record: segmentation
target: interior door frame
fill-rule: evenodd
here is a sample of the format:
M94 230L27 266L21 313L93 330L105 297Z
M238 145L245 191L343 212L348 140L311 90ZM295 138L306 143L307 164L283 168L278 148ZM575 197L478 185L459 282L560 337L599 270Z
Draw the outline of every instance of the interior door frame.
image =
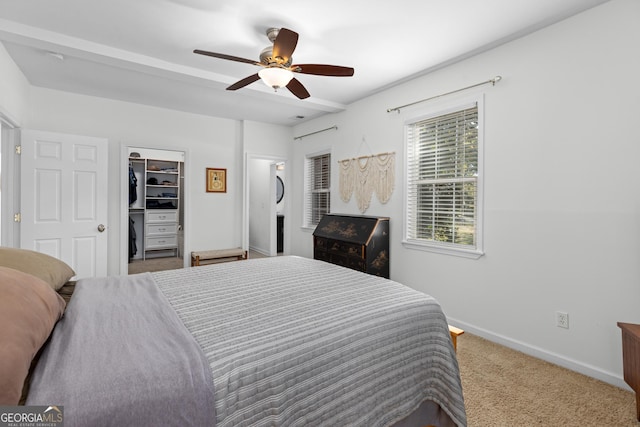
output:
M19 223L14 221L14 214L20 211L20 196L19 192L20 184L20 164L19 157L15 152L15 146L20 144L20 135L18 123L0 108L0 127L1 137L0 148L0 159L1 163L0 170L1 178L0 199L0 220L2 223L0 227L0 245L8 247L19 247L20 235Z
M250 198L250 166L251 160L267 160L273 163L271 167L276 163L284 163L285 171L289 170L289 160L285 157L246 152L244 158L244 186L243 209L242 240L243 248L249 248L249 220ZM283 254L289 254L289 238L290 234L289 229L290 220L288 221L285 219L290 215L291 203L287 202L284 209L284 213L285 217L284 228ZM276 227L276 204L275 197L268 196L270 200L271 223L274 231ZM271 246L275 247L276 232L271 233L272 239ZM275 193L275 176L271 183ZM288 171L285 180L288 181L289 175ZM285 189L285 195L287 194Z
M187 172L189 169L189 153L187 149L183 148L170 147L144 144L140 143L121 143L120 156L120 237L119 263L121 275L128 275L128 263L129 209L129 181L128 168L129 156L128 158L129 149L134 147L155 150L175 151L184 153L184 166L182 172L184 179L184 185L180 200L181 206L184 211L184 229L183 252L183 267L190 267L190 257L186 256L190 253L189 223L191 225L190 183Z

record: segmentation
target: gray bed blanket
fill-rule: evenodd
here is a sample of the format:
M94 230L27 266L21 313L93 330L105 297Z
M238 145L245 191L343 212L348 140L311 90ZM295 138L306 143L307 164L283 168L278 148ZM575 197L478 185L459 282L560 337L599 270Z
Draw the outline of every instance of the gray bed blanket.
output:
M251 426L390 426L403 420L426 402L435 402L456 426L466 426L466 416L456 356L451 343L446 318L436 299L397 283L323 262L299 257L275 257L152 273L153 278L202 348L209 362L214 381L217 425L221 427ZM434 416L431 423L443 426Z
M57 324L33 374L27 405L64 405L64 426L206 426L215 424L214 395L210 369L201 349L170 306L148 273L138 275L80 280L62 320Z

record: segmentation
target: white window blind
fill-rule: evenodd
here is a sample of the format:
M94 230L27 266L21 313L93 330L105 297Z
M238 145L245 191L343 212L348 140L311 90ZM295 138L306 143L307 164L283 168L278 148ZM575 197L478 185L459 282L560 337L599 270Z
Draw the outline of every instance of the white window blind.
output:
M411 123L406 126L407 154L407 187L406 240L444 247L476 250L478 245L478 189L479 167L479 133L478 104L473 105Z
M305 212L305 225L311 227L316 226L325 214L330 212L330 169L331 157L329 153L307 157L307 163L306 167L307 173L307 188Z

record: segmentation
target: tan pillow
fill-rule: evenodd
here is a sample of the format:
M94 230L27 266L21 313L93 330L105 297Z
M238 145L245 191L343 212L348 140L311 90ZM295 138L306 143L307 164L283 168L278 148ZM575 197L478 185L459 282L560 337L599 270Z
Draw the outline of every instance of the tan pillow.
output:
M0 405L17 405L20 399L23 386L33 358L48 338L55 324L64 312L65 302L47 283L36 277L17 270L4 267L0 267Z
M56 291L60 289L69 279L75 275L74 270L62 261L46 254L30 250L4 247L0 247L0 265L27 273L37 277L45 281Z

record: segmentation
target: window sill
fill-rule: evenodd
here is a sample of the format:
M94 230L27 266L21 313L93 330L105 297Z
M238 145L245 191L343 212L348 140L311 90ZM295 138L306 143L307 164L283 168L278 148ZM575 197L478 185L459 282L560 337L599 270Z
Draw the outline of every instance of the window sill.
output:
M477 249L468 249L457 247L448 247L420 242L402 240L402 244L405 248L430 252L472 259L478 259L484 255L484 251Z
M313 226L302 226L300 227L302 231L311 233L315 231L316 227L315 225Z

